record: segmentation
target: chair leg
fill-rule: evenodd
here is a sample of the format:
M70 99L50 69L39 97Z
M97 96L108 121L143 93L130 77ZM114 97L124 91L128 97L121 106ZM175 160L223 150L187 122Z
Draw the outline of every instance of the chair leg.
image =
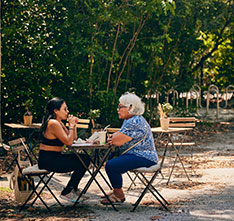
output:
M25 179L30 186L33 190L32 192L24 203L21 207L19 211L22 211L25 206L30 199L33 195L34 193L38 196L35 198L39 198L44 205L48 210L49 212L50 210L50 209L41 197L39 193L36 192L38 191L36 191L41 182L41 179L35 187L33 187L27 177L28 176L24 176L25 178ZM31 206L33 205L32 203ZM34 201L35 203L35 200Z
M58 203L59 205L63 207L63 206L52 191L47 184L48 184L52 177L53 177L54 173L52 173L47 180L48 181L44 181L44 178L48 175L46 174L42 176L38 176L40 179L36 186L34 188L31 186L33 189L33 191L22 206L21 205L20 211L22 211L22 210L33 195L35 193L37 195L33 201L32 201L31 205L32 207L38 198L39 198L46 208L50 211L50 209L41 197L42 196L40 196L42 192L46 187L48 190L54 198ZM39 186L42 182L44 185L40 190L39 192L36 191ZM31 182L27 181L29 184L30 186L30 183Z
M129 191L134 183L135 187L136 185L135 181L137 177L137 173L134 172L135 176L133 179L127 171L127 174L128 176L131 181L131 183L127 190L128 191Z
M149 188L149 191L153 194L156 199L160 201L158 198L158 196L164 201L165 204L169 205L169 204L166 200L159 192L155 187L151 184ZM146 187L146 184L150 181L142 174L141 174L144 180L145 181L141 180L141 181ZM153 192L155 192L159 195L157 196L157 195ZM151 189L152 187L152 191Z
M48 177L47 181L44 181L44 178L48 175L42 176L44 177L39 176L39 177L41 180L41 181L44 185L41 189L38 194L40 195L45 188L49 189L48 190L60 206L63 207L63 205L61 203L49 187L48 185L47 185L52 178L54 174L54 172ZM34 204L38 197L36 197L32 203L31 206Z
M144 196L148 190L152 193L155 197L166 210L169 210L166 205L162 202L156 194L154 194L152 190L149 189L152 187L152 184L156 177L158 173L157 171L152 177L151 179L145 187L145 188L138 199L134 205L133 209L130 211L132 212L136 211L135 210L138 206ZM140 179L143 184L145 185L145 181L144 183L143 179ZM161 198L164 200L165 200L163 197ZM156 191L157 193L159 192L157 191ZM166 201L164 202L168 203ZM161 197L161 194L160 195Z

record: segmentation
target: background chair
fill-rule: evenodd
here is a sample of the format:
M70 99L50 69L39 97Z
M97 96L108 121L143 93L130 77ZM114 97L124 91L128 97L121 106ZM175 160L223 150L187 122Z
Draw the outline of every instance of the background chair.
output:
M77 138L78 137L84 139L88 137L90 133L87 134L87 131L90 127L90 119L80 119L79 117L79 121L76 125ZM67 128L69 125L67 122L66 124ZM80 129L79 132L78 134L78 129Z
M169 119L169 127L172 128L195 128L196 126L196 121L197 121L195 117L172 117L170 118ZM188 140L186 138L186 134L184 134L182 139L178 140L175 142L174 143L175 146L188 146L192 147L196 144L195 143L193 140L188 142ZM169 143L168 145L170 146L173 144ZM192 151L191 154L192 156Z
M169 184L170 180L176 164L178 157L180 157L181 149L183 147L190 147L191 149L190 154L191 152L191 159L193 156L193 148L196 144L196 142L192 139L190 138L193 136L188 136L187 132L186 134L185 132L183 135L175 137L173 141L173 145L172 143L168 143L168 147L169 146L175 145L173 146L177 148L177 153L174 160L173 165L168 178L167 184ZM169 128L195 128L196 124L196 120L197 121L195 117L171 117L169 123ZM186 174L188 178L188 180L190 180L185 169L184 169ZM189 131L190 133L192 132L190 131Z
M106 130L108 131L106 132L110 134L120 131L120 128L111 128L109 126Z

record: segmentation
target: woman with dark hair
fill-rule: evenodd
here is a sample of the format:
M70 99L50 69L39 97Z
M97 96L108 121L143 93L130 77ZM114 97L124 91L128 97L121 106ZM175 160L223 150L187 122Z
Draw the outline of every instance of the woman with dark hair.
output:
M68 114L69 113L67 105L65 101L61 98L55 97L48 102L45 115L44 114L42 125L40 131L41 135L41 139L38 165L40 169L45 169L53 172L64 173L74 171L68 183L61 193L61 198L72 201L76 200L79 194L78 189L78 185L85 173L86 169L75 154L63 154L64 145L71 146L74 140L77 139L76 129L76 125L79 119L78 118ZM90 162L87 156L80 154L81 157L85 163L88 168ZM63 120L67 120L69 124L68 130L64 125Z

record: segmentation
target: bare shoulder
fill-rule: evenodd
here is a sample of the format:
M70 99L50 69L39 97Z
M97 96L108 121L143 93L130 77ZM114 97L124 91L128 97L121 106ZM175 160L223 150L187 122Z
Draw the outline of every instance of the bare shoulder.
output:
M50 119L48 122L48 127L54 128L59 127L61 127L60 123L56 120L54 119Z

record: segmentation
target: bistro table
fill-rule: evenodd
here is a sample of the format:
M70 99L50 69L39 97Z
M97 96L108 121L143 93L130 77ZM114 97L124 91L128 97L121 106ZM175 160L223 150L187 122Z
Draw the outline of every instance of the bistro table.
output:
M169 177L167 182L167 186L169 184L174 168L177 158L178 158L186 175L186 176L190 182L190 179L185 168L182 160L179 154L179 151L181 147L177 148L176 147L172 138L172 135L175 134L181 133L185 133L188 131L190 131L194 129L192 128L168 128L167 130L163 130L161 127L157 127L155 128L151 128L152 133L157 134L159 134L157 141L164 135L166 136L166 142L164 145L165 149L164 158L166 157L166 153L168 146L169 142L173 148L174 149L176 153L176 157L174 163L174 164L170 172ZM180 142L183 143L183 142L184 141Z
M97 185L102 192L108 200L115 211L118 211L114 204L112 202L109 198L100 184L97 180L96 178L97 174L100 174L110 188L112 189L112 188L106 179L101 172L101 168L107 159L110 153L113 149L113 147L107 144L102 145L98 144L82 143L75 143L70 147L71 149L77 156L83 165L87 170L91 177L90 178L78 197L73 206L75 207L75 206L83 194L85 194L92 183L94 181L95 181ZM80 150L84 152L89 158L93 166L93 170L92 171L86 166L84 162L79 155ZM94 159L92 159L91 155L87 152L89 150L94 150L95 154L99 154L99 151L102 150L104 151L104 156L98 155L99 160L93 160L97 157L94 157Z
M41 127L41 123L32 123L31 125L27 125L16 123L4 123L4 125L10 128L17 130L17 131L23 129L21 130L26 130L27 134L26 138L27 140L28 145L29 143L30 149L31 147L31 138L33 134L37 131L39 131L40 127Z
M4 123L4 125L10 127L14 129L39 129L41 127L41 123L33 123L29 126L30 125L26 125L17 123Z
M23 136L26 138L26 142L30 148L29 149L34 156L36 160L37 158L37 156L33 153L33 149L36 145L36 143L32 144L31 139L32 136L37 130L38 132L41 126L41 123L33 123L29 126L30 125L26 125L18 123L4 123L4 125L15 130L17 135L20 134L19 131L19 130L23 130L24 132L22 133L26 136ZM14 159L11 163L8 168L6 172L8 172L13 165L17 157L16 155Z

